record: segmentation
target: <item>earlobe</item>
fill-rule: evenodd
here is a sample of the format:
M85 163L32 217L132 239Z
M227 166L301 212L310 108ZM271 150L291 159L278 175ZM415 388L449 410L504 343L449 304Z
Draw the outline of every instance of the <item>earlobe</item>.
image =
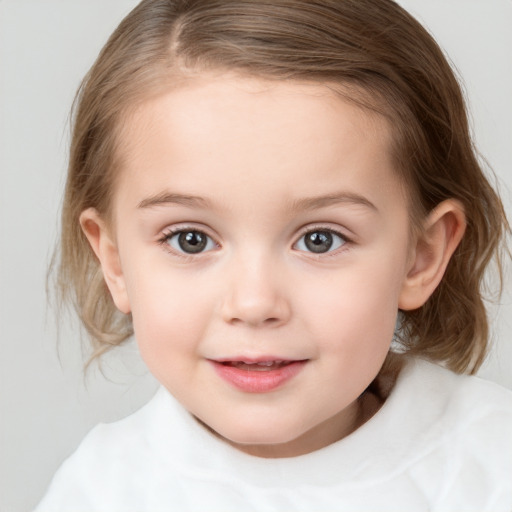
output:
M459 201L450 199L442 202L429 214L425 221L423 231L417 238L413 248L411 261L405 278L399 299L399 309L404 310L412 310L421 307L429 298L440 282L448 265L449 261L461 240L465 231L466 221L463 207Z
M130 311L130 307L117 246L105 222L100 216L96 209L92 208L88 208L82 212L79 219L82 230L87 238L92 249L100 263L105 281L108 287L116 307L123 313L128 314Z

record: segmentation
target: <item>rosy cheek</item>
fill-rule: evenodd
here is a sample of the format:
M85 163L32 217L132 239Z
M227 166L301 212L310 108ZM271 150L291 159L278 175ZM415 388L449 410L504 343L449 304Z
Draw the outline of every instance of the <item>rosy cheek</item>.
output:
M341 339L348 346L360 346L364 338L371 344L373 340L385 342L392 335L396 312L396 298L390 281L377 272L373 275L366 272L356 272L349 274L348 272L325 284L318 283L314 293L309 293L301 296L306 297L302 304L302 308L313 310L308 316L315 325L314 329L323 333L323 337L327 340Z

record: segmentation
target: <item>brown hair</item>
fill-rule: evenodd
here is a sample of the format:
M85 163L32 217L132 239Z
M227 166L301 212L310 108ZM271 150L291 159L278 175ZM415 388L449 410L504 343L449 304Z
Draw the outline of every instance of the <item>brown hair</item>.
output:
M79 226L79 215L85 208L94 207L107 219L116 172L120 166L116 149L123 120L134 105L183 77L208 70L232 71L273 80L301 80L337 85L351 100L390 118L394 132L394 154L397 168L408 187L414 221L421 219L444 199L455 198L463 204L467 220L466 232L450 263L441 283L424 307L402 313L399 336L405 350L442 363L458 372L474 372L483 361L488 343L488 321L482 297L484 271L494 256L500 268L500 241L509 229L501 202L482 171L471 141L463 96L458 83L444 55L427 30L392 0L144 0L124 19L109 40L80 87L75 104L69 170L62 215L62 231L58 277L59 296L74 305L93 342L96 356L132 335L131 317L116 310L102 276L101 269Z

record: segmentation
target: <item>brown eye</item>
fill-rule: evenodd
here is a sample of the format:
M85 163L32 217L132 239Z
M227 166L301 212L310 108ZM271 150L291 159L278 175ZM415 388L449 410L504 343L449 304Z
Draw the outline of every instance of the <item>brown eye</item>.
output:
M330 252L340 247L346 243L345 239L339 234L329 230L315 230L307 233L297 242L296 247L299 250L318 254Z
M212 250L215 246L215 244L211 238L203 232L195 230L182 230L174 233L166 238L166 243L176 250L176 251L188 254L196 254Z

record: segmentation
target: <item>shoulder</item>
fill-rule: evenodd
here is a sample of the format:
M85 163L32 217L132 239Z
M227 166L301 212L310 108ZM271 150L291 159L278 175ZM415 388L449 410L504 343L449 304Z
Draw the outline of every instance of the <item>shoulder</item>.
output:
M151 401L135 413L117 422L97 425L85 437L77 449L61 466L54 476L49 489L35 512L49 512L73 510L75 512L98 510L121 510L138 509L137 502L144 493L139 492L148 485L148 479L153 471L150 466L154 461L154 450L151 444L151 430L155 417L158 413L159 402L158 393Z
M512 415L512 391L492 382L473 376L457 374L441 366L420 359L416 359L409 362L403 373L401 385L410 389L425 407L439 409L445 412L451 412L450 416L456 417L463 412L466 419L470 422L489 414L503 414L507 416Z
M489 510L490 499L496 499L495 510L502 510L499 504L510 504L512 497L512 399L512 392L496 384L474 376L458 375L444 368L422 360L416 360L409 364L397 385L397 391L408 403L406 409L411 417L405 430L413 435L415 456L409 459L408 471L419 487L428 488L433 500L441 500L443 504L470 503L481 503L481 510Z
M502 441L510 441L512 428L512 391L476 376L460 375L438 365L422 360L412 360L405 368L397 383L397 393L403 401L408 401L417 418L419 423L435 430L438 434L458 432L481 431L488 438L493 431L501 430L504 435Z
M377 413L376 418L379 427L389 428L393 424L393 431L389 433L392 440L401 447L400 454L405 457L407 453L417 453L420 447L429 450L441 443L465 444L470 432L481 436L483 445L491 449L501 443L505 445L512 443L512 438L509 434L512 430L512 391L475 376L460 375L438 365L421 359L411 358L406 363L400 373L395 385L381 410ZM468 445L467 450L474 449Z

